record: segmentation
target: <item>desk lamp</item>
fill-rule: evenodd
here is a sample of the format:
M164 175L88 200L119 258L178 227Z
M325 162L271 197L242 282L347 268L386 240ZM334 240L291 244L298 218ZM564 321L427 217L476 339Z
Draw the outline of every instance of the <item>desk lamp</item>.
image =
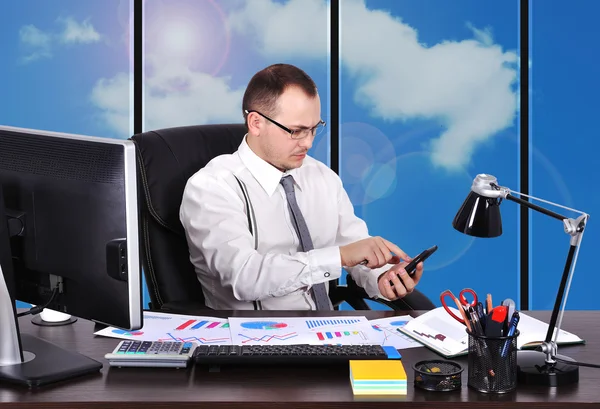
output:
M578 382L579 375L578 366L568 362L575 362L571 358L557 354L557 339L560 329L572 276L575 268L578 253L583 234L589 215L585 213L517 192L498 185L497 180L494 176L485 174L478 174L474 180L470 192L453 220L453 227L462 233L478 237L496 237L502 234L502 227L499 206L504 198L557 219L563 222L564 230L570 237L570 246L545 340L536 351L517 351L518 381L524 384L551 386L565 385ZM527 197L575 212L581 215L575 219L569 218L531 203L515 195Z

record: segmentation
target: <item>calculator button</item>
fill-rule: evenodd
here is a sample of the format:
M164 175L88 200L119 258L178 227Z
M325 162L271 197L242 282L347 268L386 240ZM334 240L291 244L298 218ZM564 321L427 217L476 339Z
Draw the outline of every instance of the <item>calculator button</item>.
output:
M150 354L157 354L159 351L160 347L160 343L158 342L153 342L149 349L147 353Z
M131 341L123 341L120 345L117 351L117 353L123 354L124 353L127 351L131 344Z
M140 347L141 346L141 342L133 342L127 351L127 353L132 354L136 353Z
M137 352L138 353L147 353L152 343L153 342L145 341L141 344L141 345Z

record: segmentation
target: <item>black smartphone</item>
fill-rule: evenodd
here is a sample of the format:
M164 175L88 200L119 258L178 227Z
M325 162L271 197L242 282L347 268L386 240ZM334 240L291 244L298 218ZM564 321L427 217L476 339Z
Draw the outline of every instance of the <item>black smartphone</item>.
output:
M416 268L417 264L424 261L430 256L438 249L438 245L436 245L432 247L427 249L422 252L411 261L405 268L406 271L409 275L410 276L414 275Z

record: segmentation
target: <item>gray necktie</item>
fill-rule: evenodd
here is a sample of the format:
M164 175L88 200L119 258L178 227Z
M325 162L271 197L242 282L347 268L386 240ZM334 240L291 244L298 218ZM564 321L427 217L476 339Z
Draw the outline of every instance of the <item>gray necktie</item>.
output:
M282 178L280 182L283 186L286 194L288 204L297 234L304 252L308 252L314 248L310 234L304 218L297 204L294 188L293 178L289 175ZM312 286L312 295L316 305L317 310L330 310L332 309L330 301L325 287L325 283L319 283Z

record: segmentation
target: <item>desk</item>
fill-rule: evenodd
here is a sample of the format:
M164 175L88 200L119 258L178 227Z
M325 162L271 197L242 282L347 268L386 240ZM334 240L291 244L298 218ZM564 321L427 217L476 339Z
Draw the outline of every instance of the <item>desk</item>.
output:
M480 409L486 407L562 407L595 403L600 406L600 369L580 367L580 383L556 389L537 387L520 387L509 395L490 396L472 391L467 385L467 367L466 358L457 359L465 369L463 373L463 387L461 391L442 393L422 391L413 387L412 365L420 360L440 357L424 347L402 350L404 364L408 375L408 396L375 400L355 397L351 390L347 370L304 368L289 372L282 368L259 374L259 368L223 368L221 372L209 372L200 368L176 369L110 368L102 356L114 348L120 340L93 336L94 323L79 319L75 324L61 327L39 327L31 324L30 317L21 317L20 322L22 332L31 334L82 353L102 362L105 366L100 373L32 391L14 386L0 385L0 408L43 408L48 409L82 407L99 409L140 408L150 409L161 408L226 408L273 407L308 408L384 407L395 408L401 402L402 408L472 407ZM589 344L558 348L562 353L582 362L600 363L600 311L566 311L562 327L584 338ZM212 312L213 316L272 316L364 315L370 320L394 315L393 311L345 311L325 313L247 311L249 312ZM527 312L532 316L548 322L551 312Z

